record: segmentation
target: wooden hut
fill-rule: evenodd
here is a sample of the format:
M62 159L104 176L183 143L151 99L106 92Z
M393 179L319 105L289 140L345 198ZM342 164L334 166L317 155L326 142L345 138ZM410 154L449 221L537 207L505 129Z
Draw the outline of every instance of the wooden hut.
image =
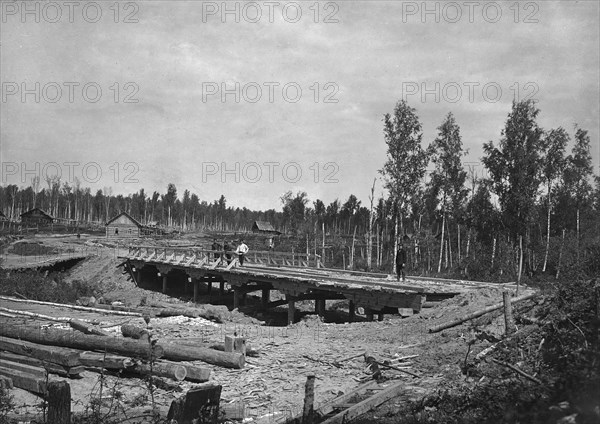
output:
M43 210L39 208L34 208L20 215L21 219L21 224L29 226L29 225L46 226L51 224L54 222L54 218Z
M282 233L278 231L277 231L270 222L262 221L255 221L252 227L252 232L262 234L279 235Z
M140 237L143 225L136 220L127 213L126 212L122 212L114 217L106 223L106 238L133 238Z

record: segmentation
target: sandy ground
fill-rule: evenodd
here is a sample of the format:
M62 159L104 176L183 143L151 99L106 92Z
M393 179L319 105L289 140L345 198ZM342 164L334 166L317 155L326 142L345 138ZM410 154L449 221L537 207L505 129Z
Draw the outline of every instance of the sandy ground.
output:
M339 324L323 322L313 315L305 316L303 320L289 327L262 326L253 318L218 324L204 320L179 317L152 319L149 329L156 339L182 340L186 344L197 342L223 342L225 335L244 336L251 348L259 351L258 357L248 357L244 370L232 370L199 363L212 369L211 381L222 385L222 404L236 403L245 405L246 416L254 422L281 422L285 417L294 416L301 412L306 375L316 375L315 396L317 405L355 388L368 373L362 356L336 365L341 359L368 351L380 360L392 360L397 357L419 355L410 359L411 371L423 377L423 382L434 377L461 379L460 366L471 337L468 324L430 335L427 328L501 301L501 289L485 288L452 298L409 318L386 315L383 322L362 322ZM69 246L95 246L100 252L66 272L66 278L88 281L98 287L99 294L112 301L117 300L136 306L144 295L149 301L183 303L178 299L136 287L115 266L119 263L110 249L97 247L101 239L43 238L44 244L65 248ZM148 413L150 403L147 382L137 378L126 378L86 371L81 379L70 380L74 411L84 411L92 398L105 397L106 407L128 416ZM153 395L156 404L165 415L173 399L194 386L190 382L172 382L172 388L155 388ZM13 392L18 414L39 412L40 398L16 388ZM105 326L116 325L112 330L119 333L118 323L126 322L145 325L141 319L91 314L87 315L76 312L77 317L98 320ZM504 329L500 314L489 314L474 322L486 326L486 331L500 334ZM418 384L420 380L392 369L382 372L387 379L408 381ZM0 301L0 306L24 309L44 313L44 308ZM489 345L482 341L473 348L475 354ZM64 309L59 314L66 316L75 315L72 310ZM312 302L305 302L305 306L313 310Z

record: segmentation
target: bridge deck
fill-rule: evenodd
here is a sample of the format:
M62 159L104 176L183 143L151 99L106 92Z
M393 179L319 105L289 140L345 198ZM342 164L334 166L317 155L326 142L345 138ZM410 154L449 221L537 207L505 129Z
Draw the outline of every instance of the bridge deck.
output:
M154 267L163 278L163 291L167 290L169 273L178 270L188 275L195 283L195 295L198 282L203 281L212 285L213 281L226 282L234 289L234 307L239 306L246 293L261 290L264 308L269 306L269 290L277 290L286 295L286 301L270 302L278 305L286 303L292 309L290 319L293 320L294 301L315 299L318 313L324 312L324 300L329 299L350 299L351 316L355 306L362 306L367 310L367 314L408 310L419 312L426 300L437 301L474 289L491 286L498 287L494 284L453 280L429 279L418 277L408 277L406 282L396 282L392 275L338 270L323 268L318 256L307 254L294 254L279 252L254 252L246 257L244 266L240 266L236 255L231 252L217 252L204 249L178 248L131 247L126 255L121 256L136 270L137 279L142 277L141 268Z

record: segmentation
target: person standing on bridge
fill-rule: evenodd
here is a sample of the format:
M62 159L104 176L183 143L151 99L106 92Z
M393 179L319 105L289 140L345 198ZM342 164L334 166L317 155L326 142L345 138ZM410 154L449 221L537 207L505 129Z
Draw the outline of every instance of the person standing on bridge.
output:
M400 243L399 246L396 257L396 265L397 281L401 281L399 280L405 281L405 276L404 269L406 262L406 256L407 258L406 252L404 248L403 243Z
M221 246L218 242L216 238L214 238L211 246L211 250L216 252L214 254L214 259L216 260L220 258L220 253L217 252L221 250Z
M243 266L244 259L249 250L248 246L245 244L243 239L241 239L239 244L235 252L236 253L238 254L238 258L239 260L240 266Z

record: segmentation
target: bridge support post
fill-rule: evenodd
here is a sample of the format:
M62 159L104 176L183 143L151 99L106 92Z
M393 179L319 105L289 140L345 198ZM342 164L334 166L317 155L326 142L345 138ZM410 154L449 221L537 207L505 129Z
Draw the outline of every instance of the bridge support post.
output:
M378 321L383 321L384 319L384 314L383 312L379 312L378 315Z
M315 308L317 313L319 317L323 317L325 316L326 306L326 299L316 299L315 302Z
M349 301L349 322L353 322L355 319L355 315L356 309L354 301Z
M207 281L207 293L210 295L212 291L212 280L208 280L210 281ZM211 278L210 276L209 278Z
M364 307L366 308L364 308L367 321L373 321L374 315L373 310L370 308Z
M136 280L138 287L141 284L142 280L142 278L141 269L137 268L136 273Z
M270 289L262 289L261 302L261 304L262 308L266 310L268 308L268 304L270 300Z
M286 299L288 302L288 325L290 325L294 323L295 319L295 313L296 311L295 302L294 298L288 295L286 295Z
M199 281L196 277L195 279L194 277L193 282L194 298L194 302L197 302L199 291Z
M224 282L220 282L220 288L219 286L220 294L222 297L225 293L225 284Z
M240 288L236 287L234 287L233 305L234 309L236 309L240 306L242 298L242 292Z
M167 291L167 277L168 276L164 275L162 277L162 293L166 293Z

